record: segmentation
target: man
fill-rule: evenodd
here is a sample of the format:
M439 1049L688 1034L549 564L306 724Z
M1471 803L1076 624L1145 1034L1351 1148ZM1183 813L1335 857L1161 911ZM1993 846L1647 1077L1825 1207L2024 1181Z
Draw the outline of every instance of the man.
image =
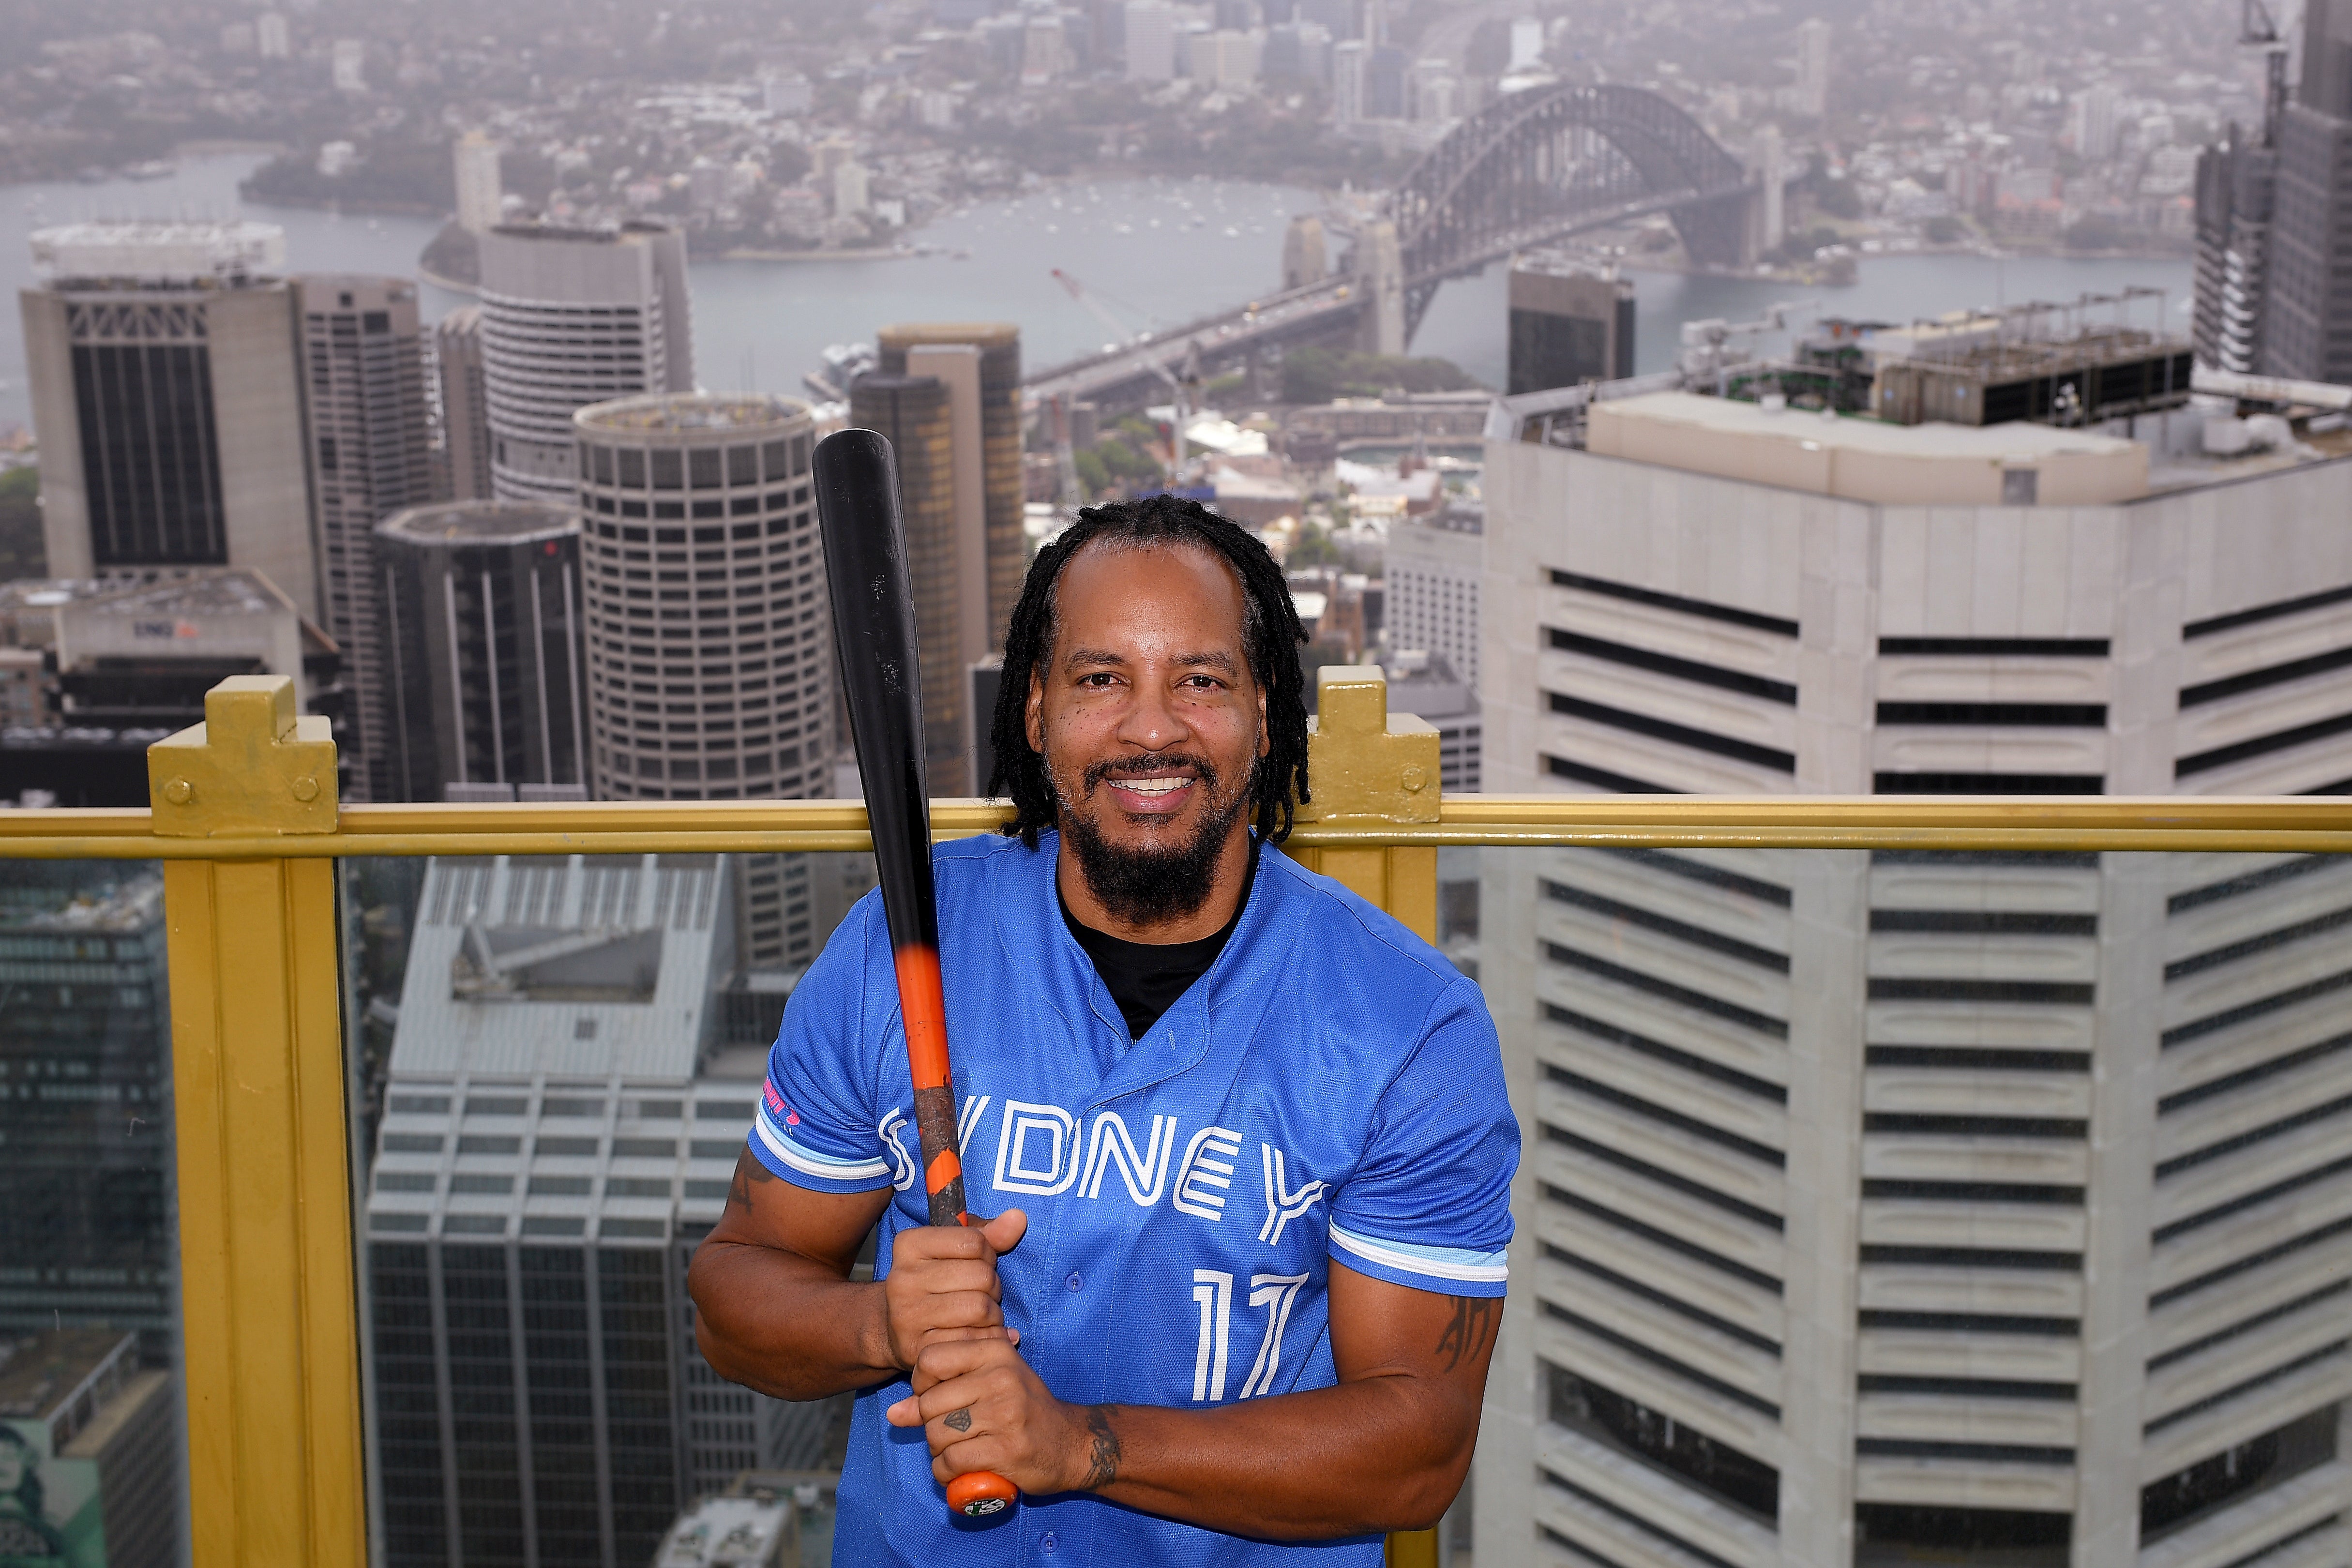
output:
M926 1227L890 952L877 899L846 920L792 997L730 1204L692 1268L700 1347L721 1374L789 1400L859 1389L836 1523L837 1563L1379 1563L1381 1532L1433 1524L1463 1483L1501 1309L1518 1132L1504 1090L1497 1040L1476 988L1395 921L1286 858L1277 846L1307 784L1298 622L1277 566L1255 537L1193 503L1161 497L1090 510L1036 560L1011 622L993 743L1018 817L1004 837L961 841L936 851L944 974L971 1206L996 1217L970 1229ZM949 1513L940 1487L971 1469L992 1469L1023 1489L1021 1507L980 1522ZM851 1280L862 1243L878 1223L877 1282Z

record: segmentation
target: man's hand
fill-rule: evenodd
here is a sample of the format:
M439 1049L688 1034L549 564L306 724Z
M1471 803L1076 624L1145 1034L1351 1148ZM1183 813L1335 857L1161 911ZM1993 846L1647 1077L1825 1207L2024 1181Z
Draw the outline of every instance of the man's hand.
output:
M985 1338L1009 1346L1019 1335L1004 1327L996 1258L1013 1250L1026 1231L1024 1213L1012 1209L977 1227L919 1226L901 1230L894 1239L888 1272L883 1282L885 1328L890 1362L902 1371L915 1373L926 1347L947 1342Z
M1031 1495L1100 1489L1116 1479L1121 1452L1107 1407L1084 1407L1062 1403L1054 1397L1005 1337L936 1341L920 1352L913 1377L918 1393L895 1404L885 1414L894 1426L923 1426L933 1457L933 1475L942 1485L971 1470L992 1470Z

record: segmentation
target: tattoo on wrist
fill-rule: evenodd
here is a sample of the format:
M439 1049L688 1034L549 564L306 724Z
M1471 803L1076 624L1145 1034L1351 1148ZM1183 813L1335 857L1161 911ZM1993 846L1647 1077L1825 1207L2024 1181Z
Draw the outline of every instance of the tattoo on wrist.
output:
M1475 1358L1486 1347L1502 1303L1496 1298L1451 1297L1452 1315L1433 1353L1445 1358L1443 1370L1453 1373L1466 1359Z
M959 1433L970 1431L971 1424L971 1415L969 1406L950 1412L941 1418L944 1425Z
M1091 1440L1088 1472L1076 1489L1091 1492L1100 1490L1116 1481L1121 1453L1119 1441L1112 1428L1107 1405L1087 1407L1086 1419Z

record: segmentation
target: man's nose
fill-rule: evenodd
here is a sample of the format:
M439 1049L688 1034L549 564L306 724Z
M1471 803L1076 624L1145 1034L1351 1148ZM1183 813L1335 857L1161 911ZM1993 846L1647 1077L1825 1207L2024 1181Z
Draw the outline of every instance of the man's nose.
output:
M1135 698L1124 716L1116 738L1147 751L1159 751L1189 737L1190 730L1163 684L1148 680L1137 683Z

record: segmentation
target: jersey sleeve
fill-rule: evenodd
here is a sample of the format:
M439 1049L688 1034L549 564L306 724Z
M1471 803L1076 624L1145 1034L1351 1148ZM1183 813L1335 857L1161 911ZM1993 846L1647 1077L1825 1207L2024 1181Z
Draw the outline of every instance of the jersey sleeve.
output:
M1357 1272L1409 1288L1457 1296L1501 1297L1507 1289L1507 1247L1513 1232L1509 1193L1520 1153L1519 1126L1508 1101L1496 1032L1477 992L1465 982L1441 997L1420 1045L1377 1104L1364 1157L1334 1198L1328 1232L1330 1256Z
M779 1178L804 1189L838 1194L866 1192L893 1184L893 1168L874 1112L873 1026L866 1006L867 951L877 926L870 897L845 920L794 989L788 1002L749 1142L751 1153Z

